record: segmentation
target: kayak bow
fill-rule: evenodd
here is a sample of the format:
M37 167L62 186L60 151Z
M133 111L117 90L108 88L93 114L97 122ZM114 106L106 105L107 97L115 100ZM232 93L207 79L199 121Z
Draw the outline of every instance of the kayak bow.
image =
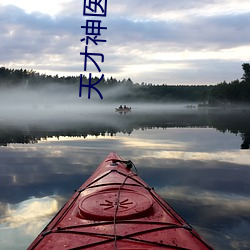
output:
M174 211L172 207L168 204L131 169L135 166L131 161L125 161L115 153L110 153L91 176L74 194L71 198L37 237L28 249L102 249L144 249L190 249L194 250L203 249L212 249L189 224Z

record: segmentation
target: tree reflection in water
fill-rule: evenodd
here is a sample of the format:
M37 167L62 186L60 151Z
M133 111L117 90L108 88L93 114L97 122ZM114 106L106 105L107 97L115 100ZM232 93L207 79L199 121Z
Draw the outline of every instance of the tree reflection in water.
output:
M128 115L108 114L96 114L97 119L90 121L89 122L87 117L75 118L70 121L65 122L56 120L42 121L36 124L23 123L21 124L9 123L0 124L0 146L6 146L12 143L20 143L24 144L29 143L36 143L40 140L55 137L65 136L72 137L86 137L89 135L99 136L108 135L112 136L119 132L130 134L135 130L139 129L160 128L171 128L175 127L179 128L192 127L207 127L216 129L224 133L225 131L242 136L242 143L238 148L245 149L249 149L250 141L250 110L243 110L239 109L235 110L222 110L224 109L212 110L202 109L198 110L194 110L171 111L149 112L134 112Z

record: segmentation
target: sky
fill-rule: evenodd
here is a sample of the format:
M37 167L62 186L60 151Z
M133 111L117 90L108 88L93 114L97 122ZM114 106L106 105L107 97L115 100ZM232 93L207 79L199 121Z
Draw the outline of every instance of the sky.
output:
M227 0L180 0L176 1L164 0L107 0L107 17L88 17L83 15L83 0L55 0L51 1L11 0L0 0L0 66L15 69L32 69L40 73L63 76L77 76L91 73L99 77L104 74L105 78L114 77L120 80L131 78L134 83L170 84L189 84L216 84L225 81L229 82L242 77L243 73L241 65L246 62L250 62L250 0L244 0ZM86 20L101 20L101 26L108 29L101 29L101 35L97 37L107 42L100 42L96 45L90 41L88 47L88 53L100 53L104 55L103 63L100 56L92 56L102 71L100 73L92 62L88 59L86 72L84 69L84 55L79 54L85 51L85 41L81 42L81 39L86 38L85 29L80 27L86 25Z

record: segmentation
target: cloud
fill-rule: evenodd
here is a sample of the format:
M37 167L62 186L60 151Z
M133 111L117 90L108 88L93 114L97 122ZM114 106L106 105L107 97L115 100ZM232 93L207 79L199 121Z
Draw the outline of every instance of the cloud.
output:
M110 0L108 4L108 16L102 19L102 25L108 28L102 31L101 39L108 41L97 46L93 44L89 45L89 51L103 54L105 59L103 63L96 57L97 62L107 77L111 76L121 79L130 77L137 82L168 83L217 83L225 80L230 81L241 77L241 64L250 59L246 54L242 57L242 48L249 49L250 29L249 31L250 14L247 10L248 2L244 0L240 5L233 0L227 1L223 0L219 1L165 1L161 0L149 1L119 1ZM76 75L83 73L84 59L80 54L85 48L85 44L79 40L85 36L85 31L80 26L85 24L86 19L82 14L82 4L77 1L69 1L62 5L58 13L53 16L38 11L28 12L13 5L0 6L0 26L1 30L0 63L4 66L12 68L27 68L42 72L63 75ZM88 62L87 71L97 73L95 66ZM217 67L222 63L224 67Z
M27 225L31 224L30 226L35 224L33 220L39 221L43 218L50 217L58 211L59 207L58 208L58 203L55 197L45 197L41 198L32 198L28 200L26 200L18 204L12 205L8 205L6 210L5 211L6 216L0 219L0 222L6 224L11 227L13 228L18 227L25 224ZM33 233L33 229L32 231L31 229L29 233ZM27 227L27 229L29 228L31 227Z
M225 15L213 17L195 17L186 22L181 21L169 22L166 20L156 20L139 21L123 18L109 18L107 24L108 30L107 32L110 43L133 46L137 48L147 45L153 49L157 50L162 49L156 45L160 43L166 46L163 50L169 50L173 52L178 51L183 51L183 49L196 50L205 49L217 49L235 47L245 45L249 45L250 31L248 34L249 29L248 24L250 20L250 13L245 14L233 15ZM242 37L243 32L246 34ZM155 44L156 46L151 46Z
M190 189L184 186L185 187L167 187L159 188L158 193L167 200L169 196L169 198L178 200L182 201L184 200L188 203L201 204L204 206L216 206L221 207L217 215L223 216L230 214L234 214L235 217L240 217L240 215L246 213L250 206L250 199L245 196L222 194L218 192L203 191L199 189L195 193L194 189Z
M35 238L42 230L45 226L52 218L56 213L62 205L62 198L57 196L45 196L47 197L37 198L33 197L23 201L17 204L4 204L5 208L4 212L0 218L0 232L1 249L26 249ZM13 240L13 236L15 236L15 240ZM1 202L0 207L1 209Z

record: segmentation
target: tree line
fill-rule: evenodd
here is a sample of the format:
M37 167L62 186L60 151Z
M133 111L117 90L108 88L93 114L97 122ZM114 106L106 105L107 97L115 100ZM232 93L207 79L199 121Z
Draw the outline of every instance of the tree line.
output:
M77 137L82 137L86 138L89 134L96 137L109 135L110 136L114 136L118 133L130 134L139 129L145 130L154 128L168 129L166 128L206 127L213 128L223 133L228 132L241 136L242 141L239 145L239 148L244 149L249 149L250 143L250 130L249 126L250 122L250 110L243 110L239 111L232 110L217 112L213 112L213 110L208 110L208 112L188 112L184 110L181 112L170 112L166 111L156 112L136 112L127 119L127 117L118 115L120 122L106 123L102 123L95 121L76 122L75 120L67 121L67 123L61 123L61 121L52 120L47 123L43 123L41 128L38 124L35 127L32 122L20 127L17 125L16 129L13 129L14 124L0 124L0 146L6 146L13 143L36 143L40 140L56 137L59 139L60 136ZM101 121L104 116L110 120L118 116L115 112L108 115L99 116ZM49 128L45 129L41 129L45 124L49 125Z
M231 81L230 83L225 82L225 81L221 83L214 86L211 90L211 92L209 96L209 103L214 104L219 104L223 102L226 103L250 103L250 65L249 63L245 63L241 65L244 72L240 82L240 80L236 79L238 80Z
M120 92L113 96L112 100L129 101L169 102L174 101L180 101L201 102L207 105L219 105L231 103L250 103L250 64L247 63L242 64L243 74L242 78L228 82L224 81L215 85L170 85L166 84L160 85L155 85L151 83L134 83L130 78L121 80L112 77L105 79L104 77L96 87L101 91L107 90L108 91L117 87ZM11 69L3 67L0 67L0 87L14 87L35 88L48 85L55 83L71 86L78 91L79 86L80 76L66 76L60 77L57 75L54 76L45 74L41 74L33 70L19 69ZM88 84L89 80L86 76L83 75L83 84ZM94 76L92 83L96 82L100 79Z

